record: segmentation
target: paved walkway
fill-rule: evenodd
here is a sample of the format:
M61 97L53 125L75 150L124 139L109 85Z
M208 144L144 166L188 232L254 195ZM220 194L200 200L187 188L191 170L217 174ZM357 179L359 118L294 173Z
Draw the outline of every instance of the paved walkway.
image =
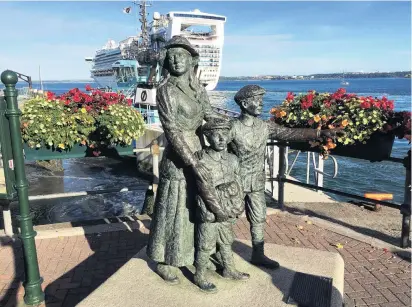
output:
M345 306L411 306L411 261L407 259L381 248L376 248L370 245L330 231L288 214L268 215L266 229L266 241L283 245L304 247L341 253L345 263ZM148 229L144 227L136 228L136 222L131 222L130 227L124 227L124 230L83 235L76 235L36 240L41 274L44 279L43 286L46 293L46 302L40 305L49 307L66 306L74 306L100 285L143 247L147 243ZM21 285L23 267L21 246L19 242L13 243L0 238L2 242L0 249L0 306L15 307L21 302L24 291ZM242 217L235 227L236 236L240 239L250 239L249 226L246 220Z

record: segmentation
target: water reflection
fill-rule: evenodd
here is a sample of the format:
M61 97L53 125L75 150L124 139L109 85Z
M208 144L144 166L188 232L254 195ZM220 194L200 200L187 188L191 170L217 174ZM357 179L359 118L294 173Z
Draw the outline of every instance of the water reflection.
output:
M29 183L29 195L38 195L55 193L74 192L112 188L132 187L140 186L146 190L149 181L138 177L135 157L110 158L100 157L96 158L70 159L63 160L63 171L51 171L32 163L26 163L26 171ZM96 219L108 217L129 215L138 213L143 205L145 191L131 191L133 192L114 193L98 195L44 200L36 200L30 202L31 211L35 214L33 221L35 225ZM11 207L13 218L18 214L18 203L13 203Z

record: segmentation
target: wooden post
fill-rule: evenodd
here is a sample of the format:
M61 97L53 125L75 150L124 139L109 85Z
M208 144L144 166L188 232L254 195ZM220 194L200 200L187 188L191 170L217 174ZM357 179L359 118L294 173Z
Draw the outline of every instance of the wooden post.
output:
M156 194L159 181L159 159L160 149L157 140L153 140L152 142L151 149L152 160L153 176L153 190L155 196Z

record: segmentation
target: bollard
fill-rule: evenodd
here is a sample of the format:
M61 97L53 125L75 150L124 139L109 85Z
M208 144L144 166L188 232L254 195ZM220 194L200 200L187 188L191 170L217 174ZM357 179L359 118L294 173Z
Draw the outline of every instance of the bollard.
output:
M277 177L278 183L278 203L281 210L285 209L284 208L284 183L286 182L282 181L286 178L285 175L286 170L285 166L285 160L286 148L284 145L280 145L282 146L279 146L279 166L278 179Z
M10 201L6 200L0 203L0 207L2 207L3 218L4 230L6 236L12 237L14 234L13 230L11 213L10 208Z
M405 248L409 247L410 243L410 236L411 226L410 222L411 218L411 150L408 150L408 156L404 160L404 165L406 169L405 183L404 198L404 202L401 206L402 221L401 242L401 248Z
M14 163L17 195L18 197L20 213L19 219L21 231L20 237L21 237L23 244L25 271L25 280L23 284L25 291L24 300L27 305L35 305L44 301L44 294L41 287L42 280L40 276L35 241L34 239L36 234L33 228L32 220L32 216L30 212L28 196L28 182L26 177L23 153L22 144L22 138L20 128L20 121L19 117L21 113L18 108L16 84L18 80L16 73L6 69L1 75L1 80L5 87L4 93L7 104L7 108L6 115L9 119L10 133Z

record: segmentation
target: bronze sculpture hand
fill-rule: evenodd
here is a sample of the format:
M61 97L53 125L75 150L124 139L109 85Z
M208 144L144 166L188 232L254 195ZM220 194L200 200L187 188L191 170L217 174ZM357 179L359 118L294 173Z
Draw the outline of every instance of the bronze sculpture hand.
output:
M334 139L337 137L341 137L345 135L345 133L342 128L334 128L336 129L332 129L320 130L320 137L324 139L331 138L329 139Z

